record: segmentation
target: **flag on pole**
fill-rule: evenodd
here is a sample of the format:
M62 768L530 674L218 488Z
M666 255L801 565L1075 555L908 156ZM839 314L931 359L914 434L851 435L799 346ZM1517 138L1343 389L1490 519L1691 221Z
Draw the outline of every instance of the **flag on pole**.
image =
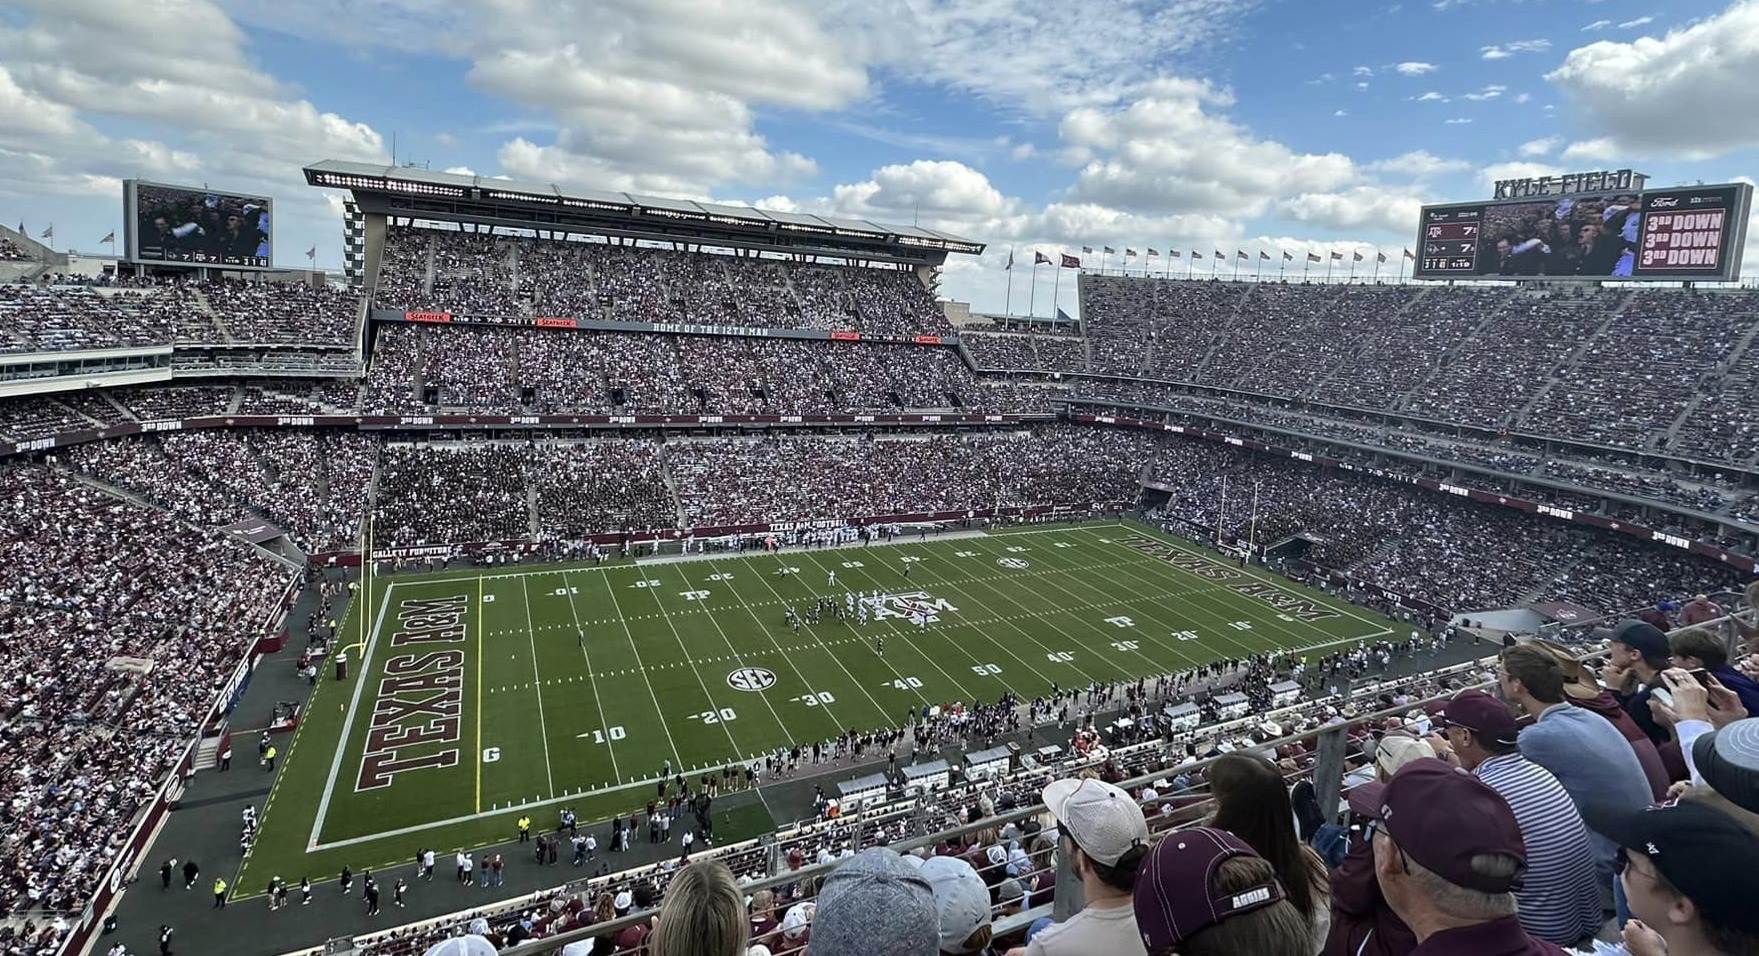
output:
M1221 251L1217 250L1218 251L1214 251L1214 258L1218 260L1224 259L1227 257Z
M1237 250L1236 257L1238 259L1249 259L1248 254L1243 250Z
M1041 252L1035 250L1035 258L1034 265L1047 264L1052 264L1052 260L1047 256Z
M1293 261L1293 255L1285 249L1282 253L1283 259L1286 261Z
M53 240L53 228L52 224L40 235L43 240Z
M1333 251L1329 254L1332 261L1342 261L1343 257L1342 253L1337 251Z
M1005 266L1005 271L1011 271L1014 266L1014 253L1011 248L1007 262Z
M1404 258L1414 260L1415 256L1411 250L1406 247L1403 251Z
M1103 246L1103 253L1106 255L1111 255L1116 253L1115 249L1109 246Z
M1181 258L1181 250L1169 250L1168 255L1169 258Z
M306 253L307 258L315 262L315 258L317 250L315 244Z
M1151 247L1146 250L1146 254L1148 258L1155 258L1159 256L1159 252Z
M1358 251L1352 253L1353 261L1360 262L1364 260L1364 256Z
M1136 250L1127 247L1125 251L1125 258L1135 257L1137 254Z
M1061 268L1081 268L1081 261L1079 257L1071 254L1061 254Z
M1089 246L1082 246L1082 254L1092 254L1095 250Z
M1386 254L1377 252L1377 263L1387 263L1387 258Z
M100 240L100 244L113 243L115 240L115 233L112 231L107 233L105 237Z
M1270 260L1272 257L1268 253L1261 249L1259 252L1259 260Z
M1204 258L1202 252L1194 250L1190 254L1191 259L1200 259Z
M1311 263L1317 263L1323 261L1319 255L1312 253L1307 253L1307 261Z

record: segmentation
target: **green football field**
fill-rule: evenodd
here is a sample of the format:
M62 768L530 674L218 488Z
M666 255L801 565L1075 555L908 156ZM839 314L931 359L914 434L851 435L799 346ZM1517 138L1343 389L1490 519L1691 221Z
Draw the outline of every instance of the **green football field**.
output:
M1383 618L1235 564L1134 524L1095 524L741 557L535 567L380 578L373 581L364 630L353 616L343 623L341 645L357 644L348 681L323 681L277 775L256 847L239 875L240 896L259 893L271 874L333 875L345 862L358 869L408 861L419 846L448 851L506 841L522 812L549 826L564 805L591 821L642 807L668 760L674 772L720 767L792 744L827 739L844 730L899 726L926 705L993 701L1008 689L1029 698L1051 690L1177 672L1206 662L1278 649L1314 648L1389 633ZM874 616L789 626L786 608L805 612L821 596L845 607L848 591L869 596Z

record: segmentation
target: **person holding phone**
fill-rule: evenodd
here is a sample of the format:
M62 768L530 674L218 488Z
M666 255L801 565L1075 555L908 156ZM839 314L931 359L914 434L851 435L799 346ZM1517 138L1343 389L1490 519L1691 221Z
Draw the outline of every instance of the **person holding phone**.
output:
M1725 643L1714 634L1701 628L1689 627L1670 636L1675 663L1680 667L1696 674L1714 676L1715 680L1738 696L1747 716L1759 716L1759 682L1733 668L1730 664Z
M1679 668L1669 668L1658 675L1663 685L1652 698L1650 705L1657 719L1672 726L1694 782L1703 780L1694 764L1693 746L1697 738L1748 716L1737 694L1726 687L1713 675L1706 675L1707 683L1703 683L1689 671Z

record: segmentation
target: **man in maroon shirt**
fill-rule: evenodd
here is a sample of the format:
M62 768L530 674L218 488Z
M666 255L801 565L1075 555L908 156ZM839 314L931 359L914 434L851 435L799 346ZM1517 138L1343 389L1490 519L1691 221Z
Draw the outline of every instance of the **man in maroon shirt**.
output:
M1388 783L1363 785L1376 788L1381 799L1371 835L1377 877L1388 904L1419 940L1410 956L1565 956L1565 950L1527 935L1517 918L1515 896L1526 867L1526 850L1517 820L1502 796L1472 775L1433 758L1415 760L1398 771Z

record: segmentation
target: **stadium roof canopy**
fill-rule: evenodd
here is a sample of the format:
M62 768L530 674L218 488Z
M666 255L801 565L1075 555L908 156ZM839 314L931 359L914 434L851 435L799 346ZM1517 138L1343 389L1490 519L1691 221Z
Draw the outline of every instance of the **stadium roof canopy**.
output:
M613 235L658 241L723 243L775 251L938 264L949 253L981 254L984 244L932 229L614 192L569 189L553 184L325 159L304 168L308 185L350 189L362 213L479 223L515 228Z

